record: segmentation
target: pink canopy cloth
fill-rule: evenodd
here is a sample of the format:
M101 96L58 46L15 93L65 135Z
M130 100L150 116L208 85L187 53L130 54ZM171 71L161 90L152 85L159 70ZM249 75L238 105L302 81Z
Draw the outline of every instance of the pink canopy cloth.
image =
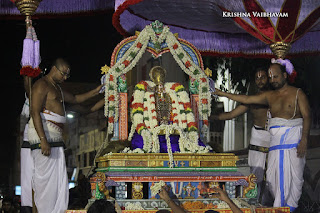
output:
M293 44L287 57L320 54L320 20L320 0L227 0L110 0L42 0L34 16L39 17L48 16L53 18L64 15L93 14L114 9L113 22L114 27L123 35L127 36L132 35L137 31L141 31L145 26L156 20L160 21L164 24L169 26L172 32L178 33L180 38L184 39L195 45L203 55L207 55L231 57L274 57L268 45L280 41ZM9 0L0 0L0 18L10 18L19 17L19 12L13 3ZM271 12L271 17L255 17L253 13L262 14ZM276 13L288 13L287 17L277 17ZM243 17L243 15L250 13L251 17ZM240 17L233 17L241 13Z
M115 12L113 16L113 25L120 33L126 36L134 34L135 31L141 31L145 26L155 20L159 20L164 24L170 26L171 31L179 34L179 37L189 41L197 47L203 55L212 55L232 57L242 56L247 57L274 57L268 45L280 41L289 43L293 43L289 56L308 55L318 54L320 50L320 29L320 0L248 0L244 1L240 0L204 0L182 0L115 0ZM261 17L265 12L269 12L271 17ZM288 14L287 17L277 17L279 13ZM250 12L251 17L243 17ZM241 17L232 17L237 15Z

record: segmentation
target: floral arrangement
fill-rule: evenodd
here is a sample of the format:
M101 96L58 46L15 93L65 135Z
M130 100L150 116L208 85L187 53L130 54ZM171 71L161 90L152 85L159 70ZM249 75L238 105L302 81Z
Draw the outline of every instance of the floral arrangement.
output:
M150 187L151 195L153 197L160 192L161 188L161 187L166 185L164 181L160 180L161 181L156 183Z
M141 204L140 202L130 203L132 202L127 202L125 205L125 210L144 210L144 209Z
M202 203L204 202L198 201L187 201L183 203L182 206L184 209L189 210L193 210L206 209L206 204Z
M158 126L157 116L156 115L155 96L154 92L148 90L148 88L152 88L156 85L150 81L140 81L135 87L133 95L132 110L131 109L132 124L129 136L129 140L131 140L135 131L143 137L144 144L143 149L146 152L160 153L160 145L158 135L164 129L166 133L166 138L169 157L169 162L173 162L173 158L170 140L170 132L178 131L180 136L179 143L180 152L183 153L189 152L194 153L205 153L209 152L209 149L198 145L198 140L199 136L197 130L197 126L194 115L192 111L189 97L183 86L178 83L166 83L164 86L165 92L168 93L172 101L172 117L173 125L162 125ZM173 167L173 163L169 165Z
M137 153L142 154L140 153L145 153L142 149L138 148L133 150L130 149L130 147L126 147L125 149L120 152L123 153Z
M290 83L294 83L295 79L297 76L297 72L295 70L293 65L289 59L280 59L282 58L276 59L272 58L271 61L272 64L279 64L285 67L286 71L287 72L289 77L289 81Z
M221 201L216 205L210 202L211 203L206 204L200 201L187 201L182 204L182 207L187 210L191 210L208 209L214 209L212 208L219 209L228 209L230 208L226 202L222 201ZM232 199L232 200L236 205L238 208L242 208L243 207L240 202L240 201L236 199Z
M153 43L157 46L162 43L166 42L173 56L183 71L199 82L199 99L200 97L199 112L200 120L203 120L203 131L208 131L208 117L211 112L210 111L211 95L209 91L209 84L206 76L204 72L202 72L201 68L194 63L193 62L186 53L177 39L170 31L168 26L165 26L160 34L156 34L151 25L147 25L140 33L132 45L118 61L110 69L106 75L105 106L105 116L108 117L108 132L110 135L113 131L113 123L118 120L119 112L119 101L117 87L117 80L119 76L125 74L133 68L141 58L147 47L149 42ZM144 125L140 124L138 133L140 132L142 136L150 139L151 135L142 130L148 128ZM150 150L151 147L144 147L145 150ZM135 113L139 113L141 109L137 109ZM150 121L150 127L155 124ZM195 126L190 126L190 129L194 129ZM143 85L137 86L143 88ZM144 95L148 95L145 92ZM142 112L141 116L143 116Z
M222 201L220 202L219 202L216 208L219 209L226 209L230 208L228 204L226 202ZM240 201L236 199L232 199L232 200L238 208L242 208L241 202Z

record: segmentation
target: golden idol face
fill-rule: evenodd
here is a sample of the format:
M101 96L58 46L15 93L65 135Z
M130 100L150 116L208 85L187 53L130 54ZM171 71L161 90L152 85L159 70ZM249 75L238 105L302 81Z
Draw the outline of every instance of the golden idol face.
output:
M149 76L150 74L150 79L157 85L163 85L165 83L166 71L166 70L159 66L155 66L157 67L153 67L150 71Z

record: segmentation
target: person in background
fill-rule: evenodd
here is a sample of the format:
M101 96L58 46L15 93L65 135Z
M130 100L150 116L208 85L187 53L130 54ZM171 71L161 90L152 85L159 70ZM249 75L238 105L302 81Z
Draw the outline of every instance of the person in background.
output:
M217 194L214 196L220 199L222 201L226 202L232 211L234 213L243 213L241 209L239 209L236 205L229 197L226 191L223 189L217 187L215 188L214 189Z
M181 207L174 202L170 197L168 193L167 188L166 186L162 186L162 187L159 193L158 193L161 199L163 199L174 213L186 213L186 211ZM162 211L164 210L159 210L163 212L161 213L166 213ZM165 209L164 211L166 211Z
M275 200L273 206L278 207L288 206L292 212L298 207L298 202L302 193L302 188L304 180L303 175L304 168L306 161L305 155L306 155L311 123L310 107L306 94L299 88L294 87L288 84L288 80L294 78L294 74L293 66L289 60L277 59L273 59L268 71L269 81L274 90L271 90L254 96L238 95L223 92L217 89L214 93L219 96L224 96L233 100L246 104L264 104L269 106L272 117L269 121L269 130L271 137L268 158L268 165L266 178L267 186Z
M117 213L116 208L115 210L115 205L109 201L108 201L104 199L98 199L100 200L95 200L93 204L90 207L87 212L88 213Z
M8 197L7 197L3 199L2 203L2 207L0 213L16 213L12 204L12 199Z
M266 105L253 104L249 105L241 104L231 111L218 114L213 116L214 119L221 120L229 120L239 116L243 114L249 110L253 116L253 126L251 132L251 137L249 146L248 159L248 163L250 167L250 173L256 174L258 190L257 198L259 199L265 172L265 168L266 158L270 144L270 134L266 127L267 127L268 113L268 106ZM267 69L263 68L257 68L255 74L255 83L258 89L257 95L263 93L269 90L269 86Z

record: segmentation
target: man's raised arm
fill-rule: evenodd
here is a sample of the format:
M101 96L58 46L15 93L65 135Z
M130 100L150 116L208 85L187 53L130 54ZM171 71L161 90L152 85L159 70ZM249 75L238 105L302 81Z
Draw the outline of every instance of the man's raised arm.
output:
M103 85L99 85L99 86L92 90L88 92L82 94L74 95L64 91L63 93L64 93L65 102L75 104L81 103L99 94L99 92Z
M268 105L267 94L269 92L265 92L257 95L247 96L249 95L241 95L233 94L225 92L220 91L222 90L217 89L216 90L213 94L216 95L224 97L226 97L235 101L245 104L257 104Z
M233 110L229 112L224 112L217 115L213 115L213 118L219 120L229 120L239 116L243 114L248 111L249 107L245 105L242 105L242 104L238 106Z

